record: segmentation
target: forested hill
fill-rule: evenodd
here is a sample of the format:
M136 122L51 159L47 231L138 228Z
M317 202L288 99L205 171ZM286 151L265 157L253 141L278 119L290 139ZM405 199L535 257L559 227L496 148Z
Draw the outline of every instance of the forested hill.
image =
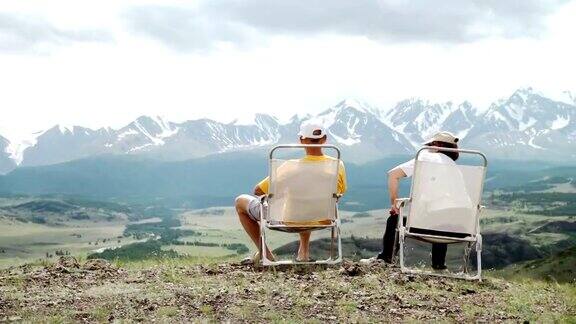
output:
M163 162L136 157L116 156L103 156L48 166L19 168L7 175L0 177L0 192L37 195L48 194L61 194L85 196L99 199L146 200L152 198L161 200L172 205L196 208L230 205L236 195L251 192L254 184L266 176L268 170L266 152L262 151L257 154L251 153L232 153L178 162ZM410 156L398 156L361 164L346 163L349 185L349 189L341 205L350 210L367 210L387 207L387 201L381 197L387 197L386 180L386 172L394 166L410 158ZM519 162L494 160L490 161L485 190L529 185L543 179L553 177L576 178L576 167L540 162ZM402 187L402 193L407 194L409 183L405 182Z

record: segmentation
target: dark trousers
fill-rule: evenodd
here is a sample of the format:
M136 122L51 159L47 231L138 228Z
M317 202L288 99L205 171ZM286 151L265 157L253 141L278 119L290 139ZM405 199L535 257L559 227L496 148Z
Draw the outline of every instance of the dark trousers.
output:
M399 215L391 213L387 221L386 229L383 238L383 247L382 252L378 254L377 258L383 260L388 263L391 263L392 261L394 249L394 244L396 237L396 231L398 223ZM445 265L445 261L447 250L447 244L443 243L432 243L432 267L436 269L437 268L443 268ZM399 249L399 245L397 242L396 247L396 253Z

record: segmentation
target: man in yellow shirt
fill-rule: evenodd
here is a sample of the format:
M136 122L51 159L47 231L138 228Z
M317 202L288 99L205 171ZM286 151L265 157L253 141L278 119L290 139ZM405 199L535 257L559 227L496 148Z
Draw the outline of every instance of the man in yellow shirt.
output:
M257 197L267 194L269 189L269 179L267 177L255 186L253 195L243 194L237 197L235 205L241 224L256 246L260 246L260 229L259 222L261 217L260 212L261 200ZM327 140L327 136L323 127L313 124L303 124L298 135L302 144L325 144ZM298 261L309 261L309 246L311 231L300 232L300 244L297 257ZM300 160L305 161L320 161L333 158L323 154L322 149L317 147L305 147L306 155ZM338 194L344 194L347 188L345 168L343 162L340 161L337 189ZM257 263L260 257L257 252L249 261ZM274 259L273 255L267 248L266 252L269 259Z

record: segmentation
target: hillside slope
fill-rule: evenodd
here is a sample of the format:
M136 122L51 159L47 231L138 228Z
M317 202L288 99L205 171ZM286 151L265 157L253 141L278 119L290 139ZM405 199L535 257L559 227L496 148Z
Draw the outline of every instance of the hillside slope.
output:
M292 268L263 271L249 267L230 264L195 264L198 259L175 259L126 264L124 268L118 268L100 260L92 260L80 265L75 259L62 259L58 263L40 267L26 266L0 272L0 320L47 321L172 321L177 322L194 320L207 321L258 322L284 320L300 322L304 321L377 322L387 320L472 322L477 321L516 321L533 320L542 321L573 320L576 313L576 294L574 286L549 284L542 282L507 282L500 279L490 278L481 283L447 279L401 275L397 269L376 265L362 267L348 262L339 268Z
M531 278L555 282L576 284L576 245L559 253L549 256L545 258L526 262L521 264L513 265L507 268L504 273L506 277L522 277Z

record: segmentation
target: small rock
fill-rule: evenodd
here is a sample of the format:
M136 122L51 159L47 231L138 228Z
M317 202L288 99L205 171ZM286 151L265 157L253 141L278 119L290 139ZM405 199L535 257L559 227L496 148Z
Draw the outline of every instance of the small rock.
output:
M343 264L339 272L342 275L353 276L357 276L362 274L362 270L360 266L356 264Z
M82 267L83 270L88 270L92 271L99 270L106 270L111 269L113 268L111 264L106 260L102 259L89 259Z
M474 294L476 293L476 291L472 289L468 288L466 288L461 294L463 295Z
M73 268L77 269L80 267L79 263L75 257L69 256L61 256L55 265L55 268L59 269L66 268Z

